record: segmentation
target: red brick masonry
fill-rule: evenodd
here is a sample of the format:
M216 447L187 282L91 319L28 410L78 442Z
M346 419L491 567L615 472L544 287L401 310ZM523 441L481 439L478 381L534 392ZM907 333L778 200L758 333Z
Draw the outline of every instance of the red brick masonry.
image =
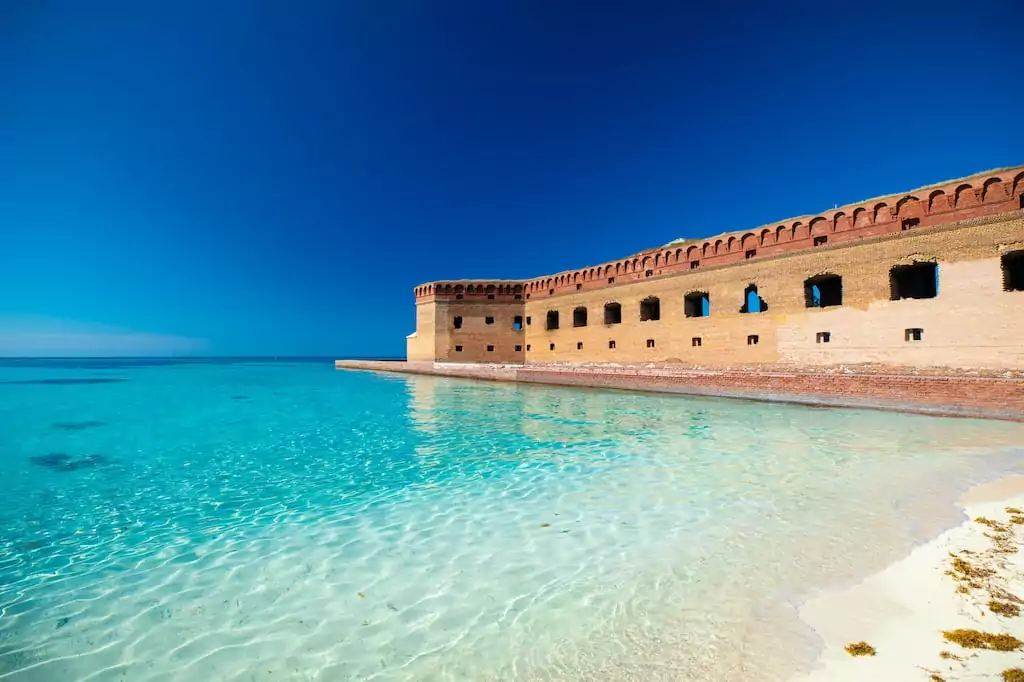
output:
M857 407L929 414L1024 421L1024 377L889 373L873 369L834 371L793 371L754 369L709 370L677 367L517 365L475 365L422 362L337 360L335 368L419 374L487 380L675 393L842 407Z

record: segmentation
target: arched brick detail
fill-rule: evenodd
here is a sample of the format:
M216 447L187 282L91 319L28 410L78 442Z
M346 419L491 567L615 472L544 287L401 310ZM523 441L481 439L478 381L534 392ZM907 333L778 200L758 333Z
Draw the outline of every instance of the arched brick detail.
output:
M1001 178L995 177L986 180L982 189L982 203L1003 201L1007 199L1005 188Z
M827 220L823 217L816 217L810 221L809 228L810 235L826 235L831 231Z
M781 243L786 241L790 241L792 236L792 230L788 226L780 225L776 230L775 235L776 235L775 239L776 243Z
M896 205L896 213L900 216L904 216L917 213L919 208L919 201L918 197L911 195L906 195L899 200Z
M714 251L715 255L719 255L725 252L724 249L724 241L720 239L715 241L714 247Z
M1024 171L1015 176L1013 180L1013 185L1012 194L1016 196L1024 191Z
M758 241L756 236L752 233L748 232L742 236L741 241L741 247L744 249L752 249L756 247Z
M959 209L965 207L974 206L978 203L974 188L969 183L965 183L958 186L955 191L955 208Z
M727 241L726 246L727 252L730 253L735 252L737 247L737 240L735 236L730 236Z
M834 214L831 223L832 231L835 232L844 231L851 228L851 224L850 219L845 212L840 211Z
M793 225L793 240L805 239L809 237L809 230L807 225L800 221L796 221Z
M853 224L854 228L866 227L872 225L872 215L863 206L858 208L853 211Z
M885 202L881 202L875 205L873 213L874 213L874 225L891 221L892 215L889 207Z
M943 190L939 189L930 193L928 200L928 212L931 213L945 211L950 208L949 204L948 197Z
M770 229L764 228L760 234L760 245L765 246L772 244L772 233Z

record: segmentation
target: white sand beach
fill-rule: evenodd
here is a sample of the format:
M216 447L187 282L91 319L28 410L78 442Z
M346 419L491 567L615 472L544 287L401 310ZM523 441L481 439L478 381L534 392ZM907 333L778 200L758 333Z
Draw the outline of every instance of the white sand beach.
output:
M1024 646L1006 637L999 643L1010 651L964 647L946 639L943 633L960 629L1024 639L1024 525L1024 489L1024 476L1015 476L971 489L960 501L969 519L854 587L812 595L800 608L801 617L823 640L823 651L814 670L798 678L799 682L907 681L1022 680L1007 671L1024 668ZM863 641L875 649L875 655L852 656L844 647Z

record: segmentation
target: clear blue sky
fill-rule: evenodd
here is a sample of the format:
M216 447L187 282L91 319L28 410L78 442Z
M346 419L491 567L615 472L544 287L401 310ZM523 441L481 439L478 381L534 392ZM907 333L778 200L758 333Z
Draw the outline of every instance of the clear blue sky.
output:
M686 236L708 236L1024 160L1024 4L1017 0L970 3L805 2L778 9L771 2L737 3L396 1L0 2L0 354L134 353L400 355L414 326L412 286L441 278L524 278L596 263Z

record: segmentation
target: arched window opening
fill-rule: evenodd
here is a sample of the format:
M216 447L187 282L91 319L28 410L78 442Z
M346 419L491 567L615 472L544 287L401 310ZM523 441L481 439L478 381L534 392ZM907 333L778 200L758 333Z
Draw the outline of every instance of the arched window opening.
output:
M806 279L804 282L805 304L807 308L819 308L842 305L842 277L837 275L820 275Z
M573 312L573 327L587 327L587 307L576 307Z
M710 314L710 309L709 296L707 292L692 292L685 295L684 300L684 312L686 317L708 317Z
M557 330L559 327L559 315L558 311L552 310L547 312L546 323L546 330Z
M890 280L891 300L914 299L924 299L936 297L938 292L938 271L937 264L933 262L916 262L912 264L893 267L890 272Z
M606 303L604 307L604 324L608 325L615 324L620 324L622 320L621 305L615 301L610 303Z
M655 321L660 320L660 300L656 297L649 297L640 302L640 317L641 321Z
M744 301L743 305L740 309L739 313L759 313L767 311L768 306L764 299L759 296L756 284L749 284L744 291Z

